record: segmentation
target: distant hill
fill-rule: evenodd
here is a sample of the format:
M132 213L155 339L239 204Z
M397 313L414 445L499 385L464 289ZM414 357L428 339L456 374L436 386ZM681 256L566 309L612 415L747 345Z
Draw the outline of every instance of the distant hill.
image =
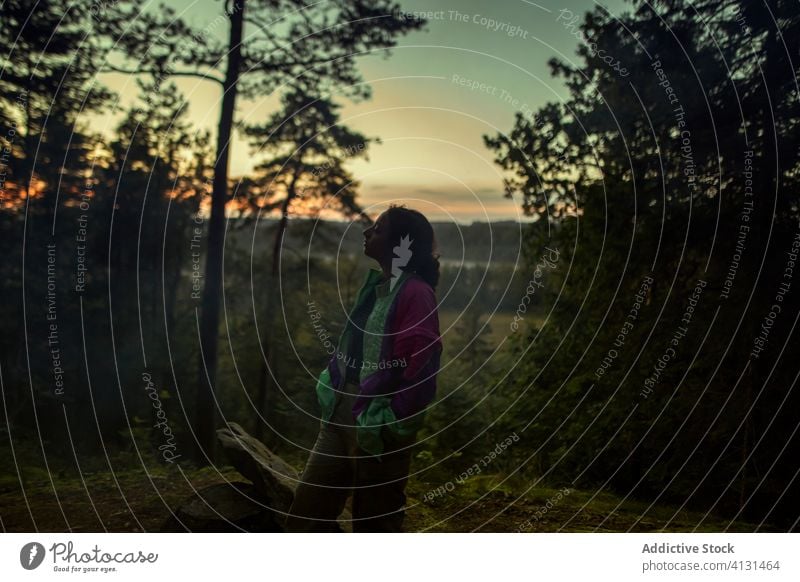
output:
M490 262L514 263L519 260L521 236L528 224L508 220L493 222L474 222L468 226L446 222L432 222L443 264L483 264ZM295 218L290 221L284 244L298 253L306 255L334 257L341 253L358 257L362 252L363 225L355 222L327 221L317 221L301 218ZM277 221L273 219L259 221L255 245L261 250L270 249ZM253 242L253 222L241 227L229 229L228 236L239 244L249 247Z

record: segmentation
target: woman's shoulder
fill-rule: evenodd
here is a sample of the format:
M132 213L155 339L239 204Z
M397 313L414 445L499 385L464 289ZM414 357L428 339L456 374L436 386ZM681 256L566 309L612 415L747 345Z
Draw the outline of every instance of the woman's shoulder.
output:
M438 304L435 291L428 282L416 274L412 274L405 282L399 293L395 323L403 328L398 333L427 336L431 339L438 339L439 331Z
M437 311L438 303L434 289L421 277L415 274L410 274L400 290L398 298L398 310L401 314L414 320L426 318Z
M415 273L410 273L400 292L401 297L410 298L418 298L416 299L426 298L435 300L435 292L431 285L420 276Z

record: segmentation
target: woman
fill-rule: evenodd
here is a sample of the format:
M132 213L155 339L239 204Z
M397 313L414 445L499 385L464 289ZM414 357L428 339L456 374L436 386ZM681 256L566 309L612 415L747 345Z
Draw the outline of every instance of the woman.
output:
M372 226L364 230L364 254L378 262L380 269L370 269L358 294L335 353L317 381L316 391L322 412L319 434L299 484L286 523L286 531L341 531L336 522L352 490L353 532L402 532L406 488L411 458L411 451L427 407L435 396L441 349L435 288L440 277L433 230L427 219L418 211L392 205Z

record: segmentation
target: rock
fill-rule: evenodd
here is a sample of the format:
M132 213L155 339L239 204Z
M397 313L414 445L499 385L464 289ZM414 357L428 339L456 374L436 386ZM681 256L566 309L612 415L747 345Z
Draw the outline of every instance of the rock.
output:
M228 482L214 485L198 490L196 494L176 509L174 515L170 517L162 527L161 532L185 531L210 533L224 532L280 532L284 530L279 522L280 517L267 506L266 501L255 486L251 484L235 482Z

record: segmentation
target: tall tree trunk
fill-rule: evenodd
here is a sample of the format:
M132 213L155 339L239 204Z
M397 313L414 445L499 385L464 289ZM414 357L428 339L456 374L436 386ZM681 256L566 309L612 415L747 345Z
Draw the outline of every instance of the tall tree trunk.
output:
M274 324L274 307L277 303L276 284L278 277L279 268L278 264L282 240L288 225L288 215L291 202L296 197L296 185L299 173L295 173L287 189L287 196L281 206L281 218L277 227L273 243L272 264L267 277L266 293L267 297L265 317L266 332L263 336L264 354L256 396L256 405L261 416L256 419L255 437L263 441L265 432L263 428L262 417L269 423L270 418L266 409L269 398L269 390L273 383L273 375L277 379L275 367L272 365L274 340L273 330L277 328Z
M293 174L291 181L287 187L287 195L281 206L281 218L278 225L273 243L272 265L271 272L273 278L277 276L279 271L279 266L278 266L283 237L288 224L289 208L292 201L296 196L296 186L299 175L299 170ZM298 156L298 162L302 161Z
M780 74L778 59L780 47L775 34L771 30L765 35L763 49L764 59L761 109L757 114L761 117L752 129L757 128L759 121L762 129L762 138L753 137L756 147L761 147L761 157L756 175L760 181L754 193L751 233L754 241L752 256L752 284L755 289L751 311L748 315L748 338L750 342L757 337L759 328L766 309L777 290L768 276L774 271L772 261L768 258L765 262L760 281L756 278L762 258L768 253L768 239L772 231L774 217L773 210L780 186L780 170L777 150L779 137L773 115L782 96L771 87L779 86ZM744 420L741 450L739 501L740 510L744 510L744 501L752 486L747 481L747 460L751 453L749 446L754 429L753 418L749 415ZM766 378L763 372L765 367L758 358L751 358L745 382L745 394L742 409L748 410L756 393L761 393ZM761 357L765 357L769 353L765 350Z
M218 133L217 145L208 233L208 242L205 281L202 298L202 310L200 324L200 350L199 375L195 429L197 442L196 459L199 463L213 462L215 447L216 405L215 390L217 371L217 354L220 300L225 223L225 206L228 196L227 188L228 176L229 147L233 126L237 88L241 65L241 46L245 0L236 0L229 14L231 22L227 65Z
M268 364L271 360L269 351L270 343L268 339L265 339L264 361L262 360L255 402L257 409L260 413L255 415L255 423L253 436L263 442L265 434L264 422L262 418L269 422L269 419L266 413L267 397L271 380Z

